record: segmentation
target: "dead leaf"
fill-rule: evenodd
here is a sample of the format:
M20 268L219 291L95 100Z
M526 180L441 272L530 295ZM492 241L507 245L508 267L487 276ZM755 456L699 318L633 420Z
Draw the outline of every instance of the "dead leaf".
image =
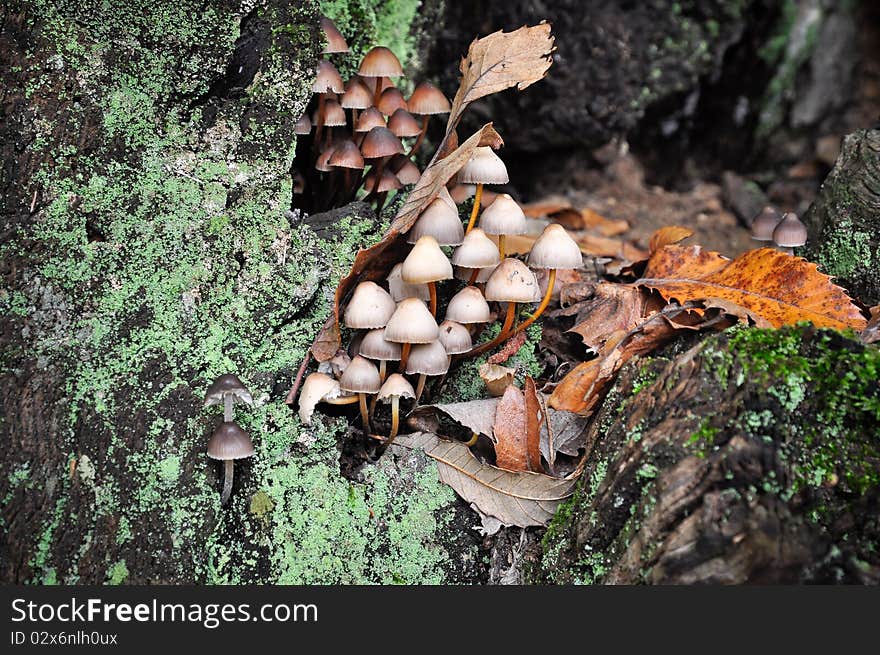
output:
M551 55L554 50L554 41L549 23L542 23L535 26L524 26L511 32L498 31L480 39L476 39L470 44L467 55L461 60L460 70L462 77L458 90L453 100L446 130L447 135L455 129L463 113L469 104L483 97L515 86L521 91L544 77L552 63Z
M551 196L542 200L529 203L522 205L521 208L526 216L532 218L538 218L547 217L557 212L569 209L573 209L572 205L566 199L561 196Z
M506 471L478 461L462 442L442 441L435 435L428 432L397 436L395 444L411 448L420 448L437 463L440 480L450 486L466 501L473 504L484 514L495 517L506 525L521 527L546 526L554 515L560 503L572 495L580 469L567 479L558 479L538 473Z
M593 298L583 303L578 309L577 323L568 331L579 334L587 347L597 352L602 350L607 339L616 333L627 333L645 320L649 293L637 287L602 281L596 285Z
M597 257L612 257L629 261L636 261L647 257L647 253L629 242L618 239L587 234L577 235L576 240L581 250L585 254Z
M878 305L873 307L869 310L871 317L860 336L861 341L866 344L874 343L880 341L880 305Z
M502 348L496 353L490 356L487 360L489 364L501 364L517 353L521 347L526 343L526 335L524 331L517 333L505 342Z
M540 449L541 435L541 429L546 417L544 413L534 379L530 376L526 376L523 393L525 400L526 437L526 452L529 471L543 472Z
M731 314L777 327L802 321L810 321L818 327L863 329L867 321L842 288L832 283L830 277L818 271L817 265L800 258L769 248L748 251L731 262L717 253L704 251L699 246L687 247L668 244L653 254L642 277L635 285L657 290L667 300L675 299L680 302L699 301L707 307L719 307Z
M590 229L594 229L599 232L602 236L609 237L617 236L626 232L631 228L627 220L619 219L610 219L589 208L585 208L580 211L583 226Z
M440 413L445 415L454 421L467 428L470 432L489 436L493 435L493 423L499 398L490 398L463 402L433 405L423 405L416 408L411 412L409 419L422 420L430 416Z
M661 248L667 245L675 244L695 234L691 229L676 225L671 225L662 227L654 232L650 239L649 246L649 251L652 255Z
M523 392L514 385L510 385L506 389L497 406L493 426L493 440L495 444L496 463L499 468L511 471L525 471L530 470L527 459L526 448L526 428L525 401Z

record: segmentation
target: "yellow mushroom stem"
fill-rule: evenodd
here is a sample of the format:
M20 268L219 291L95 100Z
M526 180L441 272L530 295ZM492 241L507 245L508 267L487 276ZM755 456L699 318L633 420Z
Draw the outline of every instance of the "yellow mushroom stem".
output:
M407 157L410 158L418 149L422 143L425 137L430 116L425 114L422 119L422 127L417 139L407 154Z
M390 444L397 435L399 427L399 396L395 395L392 395L392 421L391 430L386 444Z
M550 269L549 274L547 290L540 304L534 313L526 320L513 330L509 336L513 336L517 333L523 331L536 321L545 310L549 304L555 284L556 278L556 269Z
M466 442L464 442L464 445L471 447L475 445L477 443L479 435L475 432L472 432L472 437Z
M500 234L498 237L498 247L501 261L503 261L505 258L506 235Z
M436 283L433 281L428 282L430 298L430 310L433 317L436 318L437 314L437 296Z
M418 405L421 396L424 390L426 379L426 374L420 374L416 389L415 401L415 405Z
M412 344L408 343L404 343L402 346L401 357L399 364L399 371L404 374L411 349Z
M468 234L473 228L480 210L483 187L482 183L477 184L473 207L465 233Z
M370 430L370 426L368 410L367 403L366 394L362 392L358 394L360 410L363 426L364 431L369 434Z
M507 333L511 331L511 327L516 313L516 303L512 302L508 302L506 317L499 334L495 338L488 342L476 346L465 354L470 357L475 357L491 349L504 341L508 337Z
M468 281L468 285L473 285L475 284L481 270L480 268L475 268L471 274L469 279Z

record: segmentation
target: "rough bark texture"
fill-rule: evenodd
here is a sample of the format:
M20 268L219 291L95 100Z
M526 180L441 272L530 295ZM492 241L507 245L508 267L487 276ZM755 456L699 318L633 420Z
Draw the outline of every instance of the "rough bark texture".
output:
M557 515L544 538L542 559L534 578L558 582L645 583L777 583L826 582L875 583L880 581L880 559L875 548L880 538L880 388L876 385L880 352L834 332L803 327L768 330L740 328L706 339L682 353L634 362L624 372L589 430L586 473L575 497Z
M840 155L834 168L821 187L817 200L803 218L808 228L809 238L804 255L817 262L855 297L870 307L880 303L880 128L860 131L845 137Z
M280 0L170 3L88 0L61 3L33 0L6 5L2 18L2 252L3 271L0 460L0 578L5 582L67 583L298 582L435 582L479 576L465 564L477 560L463 528L446 535L445 528L458 518L454 497L423 459L390 460L350 481L340 475L337 441L347 424L329 419L306 430L283 402L292 378L329 309L332 290L358 248L376 240L382 228L363 207L339 214L325 242L290 209L294 122L307 102L318 52L317 3ZM236 407L236 419L254 438L257 456L237 463L232 501L220 509L221 469L204 452L219 410L202 408L202 395L214 376L235 372L253 391L255 407ZM322 2L348 30L370 24L355 44L359 48L408 35L407 23L380 2ZM413 17L415 3L399 3L398 9ZM376 32L382 24L393 27L394 35Z

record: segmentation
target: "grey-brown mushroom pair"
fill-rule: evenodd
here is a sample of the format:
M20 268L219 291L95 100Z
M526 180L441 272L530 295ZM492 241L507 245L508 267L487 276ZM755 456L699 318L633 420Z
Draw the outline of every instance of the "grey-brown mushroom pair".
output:
M767 206L753 220L751 228L751 235L754 240L773 243L784 251L792 254L793 248L803 246L807 240L807 228L794 212L782 214L773 207Z
M224 408L223 422L218 424L208 444L207 457L224 462L224 483L221 495L221 505L225 505L231 495L233 484L234 460L248 458L255 454L253 443L247 432L234 422L234 404L242 404L253 405L252 395L238 377L232 374L225 374L218 377L209 387L205 396L205 407L222 404Z

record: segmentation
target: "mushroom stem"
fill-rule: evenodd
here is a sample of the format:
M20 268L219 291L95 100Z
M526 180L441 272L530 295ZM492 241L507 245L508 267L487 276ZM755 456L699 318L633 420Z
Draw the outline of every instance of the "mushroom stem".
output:
M491 349L502 342L507 338L513 335L507 333L511 331L511 327L516 313L516 303L512 302L508 302L507 311L501 330L497 336L490 341L475 347L466 353L467 356L474 357Z
M464 445L470 447L474 446L477 443L479 435L475 432L472 432L472 437L466 442L464 442Z
M401 373L405 373L406 366L409 356L411 348L411 343L404 343L402 346L401 357L399 365L399 370Z
M780 251L786 254L794 256L794 249L790 247L779 247Z
M230 498L233 486L233 482L234 460L229 459L224 461L224 484L220 499L221 505L225 505Z
M376 77L373 104L374 106L378 106L380 95L381 97L382 83L382 77Z
M418 405L421 396L424 390L427 375L423 374L420 374L416 389L415 401L415 405Z
M471 274L468 281L468 285L474 285L476 282L478 277L481 270L482 269L476 268L475 268Z
M379 368L380 380L383 384L385 382L387 371L387 362L381 359Z
M430 298L430 308L431 314L435 319L437 315L437 298L436 283L432 281L428 283Z
M358 394L360 410L363 426L364 431L369 434L370 430L369 416L368 411L367 402L365 393L362 392Z
M477 184L473 207L469 221L464 234L468 234L473 228L480 210L483 187L482 183Z
M418 149L422 143L426 134L428 123L430 116L425 114L422 119L422 128L415 142L407 154L408 159L413 156L413 155Z
M386 442L386 447L392 442L397 435L399 427L399 397L393 394L392 399L392 424L388 439Z
M234 398L232 393L223 393L224 407L224 422L232 422L234 419L234 412L233 410Z
M498 238L498 246L499 250L500 258L503 261L505 257L506 235L502 234Z
M325 94L320 92L318 103L317 122L316 127L315 138L313 144L316 152L319 152L324 121Z
M540 304L537 309L532 315L513 330L510 336L523 331L536 321L538 317L542 314L549 304L555 284L556 278L556 269L550 269L549 274L547 290Z
M381 214L387 195L387 191L383 192L380 192L377 198L377 205L376 212L377 216L381 216Z

